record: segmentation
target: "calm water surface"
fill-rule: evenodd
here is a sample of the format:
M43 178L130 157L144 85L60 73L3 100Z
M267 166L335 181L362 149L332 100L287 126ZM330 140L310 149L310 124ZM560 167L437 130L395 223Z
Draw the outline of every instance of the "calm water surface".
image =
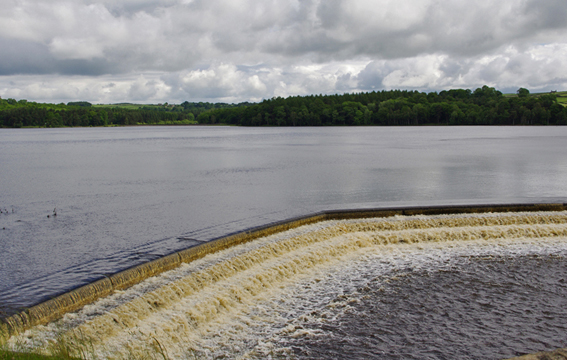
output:
M528 202L567 202L567 156L564 149L567 139L567 127L472 127L248 128L185 127L82 128L70 129L0 129L0 254L0 312L4 315L133 265L235 231L320 210L385 206Z

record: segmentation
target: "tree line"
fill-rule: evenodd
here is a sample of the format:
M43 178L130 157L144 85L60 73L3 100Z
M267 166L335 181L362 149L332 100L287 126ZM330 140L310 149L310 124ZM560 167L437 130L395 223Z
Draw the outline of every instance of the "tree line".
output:
M567 125L567 108L558 103L556 94L544 94L530 97L528 89L520 88L517 96L505 96L494 88L484 86L473 91L466 89L457 89L426 93L415 91L398 90L349 94L300 96L284 98L279 97L265 100L258 104L242 108L212 110L201 113L197 118L197 122L205 124L221 123L248 126L295 126L370 125L393 126L440 125Z
M24 100L17 101L13 99L0 99L0 127L54 127L99 126L155 124L196 124L194 113L183 111L175 111L171 109L162 110L141 107L134 109L119 107L93 107L89 102L73 102L66 104L46 104L31 102Z
M122 104L94 106L89 102L81 101L57 104L38 103L25 100L5 99L0 99L0 127L16 128L23 127L68 127L150 125L181 125L198 124L196 117L207 111L254 105L249 103L236 104L215 103L190 103L186 101L178 105L163 104L153 105Z
M567 108L557 102L557 94L530 95L528 89L520 88L515 96L505 96L494 88L484 86L475 90L457 89L426 93L417 91L399 90L347 94L277 97L257 103L228 104L224 103L191 103L186 101L178 105L140 105L126 104L99 107L83 101L64 104L46 104L10 99L0 99L0 127L41 127L186 124L226 124L246 126L341 126L364 125L398 126L419 125L567 125Z

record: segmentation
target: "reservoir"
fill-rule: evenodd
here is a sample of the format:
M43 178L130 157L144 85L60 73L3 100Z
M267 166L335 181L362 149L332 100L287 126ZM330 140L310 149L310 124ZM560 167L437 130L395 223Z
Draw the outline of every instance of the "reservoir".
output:
M276 128L194 127L77 128L69 129L0 129L0 254L0 315L5 316L66 291L124 269L236 231L323 210L426 205L567 202L567 157L563 148L567 142L567 127L428 127ZM532 268L543 274L555 274L556 280L545 290L559 295L544 312L555 313L564 294L553 285L565 279L565 242L550 240L538 247L526 239L516 245L471 247L391 250L386 260L379 253L353 258L352 268L331 267L322 276L344 277L343 283L355 285L330 289L322 285L318 291L348 298L350 311L361 313L411 311L396 308L395 296L410 298L421 288L447 281L447 302L452 304L463 289L448 285L466 281L485 286L472 275L483 271L520 294L528 288L514 289L506 277L530 277L522 272L498 276L509 262L519 269ZM356 327L348 324L348 314L337 310L324 315L338 319L346 326L338 329L310 318L300 329L294 322L288 333L271 334L279 349L292 349L297 356L316 356L321 349L329 349L337 332L351 341L352 351L358 350ZM365 262L388 265L354 280L351 275ZM317 287L309 282L294 282L300 304L306 286ZM374 309L372 299L384 292L384 303L392 308ZM318 308L305 298L305 308L322 316ZM405 358L400 348L389 358ZM371 350L383 355L386 350L377 346ZM419 350L435 355L436 347ZM449 263L451 269L464 269L444 275ZM430 261L423 265L421 250ZM545 346L565 346L556 341ZM406 306L419 303L417 297ZM531 307L524 303L523 313ZM286 310L289 317L296 310ZM358 294L367 286L366 294Z

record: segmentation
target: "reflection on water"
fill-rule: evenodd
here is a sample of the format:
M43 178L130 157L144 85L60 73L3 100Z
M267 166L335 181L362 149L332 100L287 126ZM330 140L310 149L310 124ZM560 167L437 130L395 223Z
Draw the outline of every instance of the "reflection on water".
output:
M208 240L234 231L325 209L434 204L564 201L567 197L567 158L564 154L567 128L556 127L315 128L154 127L129 128L55 129L0 129L0 208L11 210L0 216L0 245L3 260L0 264L0 311L10 312L119 270L198 243L182 239ZM48 218L56 207L58 216Z

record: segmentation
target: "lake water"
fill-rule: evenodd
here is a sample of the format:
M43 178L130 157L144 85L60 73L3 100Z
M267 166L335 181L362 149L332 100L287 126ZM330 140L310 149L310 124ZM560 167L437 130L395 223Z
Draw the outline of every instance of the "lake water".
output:
M3 316L114 272L231 232L321 210L388 206L536 202L567 202L567 127L437 127L275 128L195 127L150 127L39 129L0 129L0 277L0 310Z

